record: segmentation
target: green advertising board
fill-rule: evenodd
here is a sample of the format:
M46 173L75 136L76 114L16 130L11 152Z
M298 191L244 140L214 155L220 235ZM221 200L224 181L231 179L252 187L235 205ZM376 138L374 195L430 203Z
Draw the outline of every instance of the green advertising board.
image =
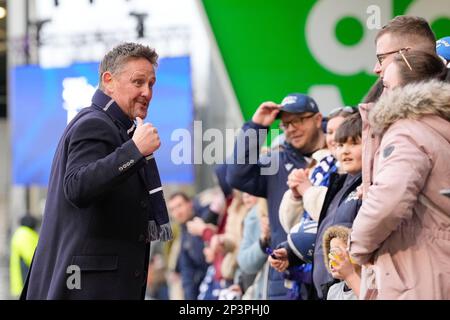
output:
M216 41L233 89L241 109L244 119L249 120L260 103L267 100L280 102L287 93L294 92L308 93L315 97L324 113L340 105L357 105L377 78L372 72L375 62L375 51L374 38L379 29L396 15L415 15L424 17L429 21L438 38L450 35L450 0L270 0L266 1L254 0L203 0L203 5Z

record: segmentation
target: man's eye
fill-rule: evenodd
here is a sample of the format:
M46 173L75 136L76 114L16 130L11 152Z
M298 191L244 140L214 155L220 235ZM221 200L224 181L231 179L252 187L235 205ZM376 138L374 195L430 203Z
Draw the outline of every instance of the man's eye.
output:
M134 80L133 83L134 84L138 86L142 86L144 83L144 81L142 80Z

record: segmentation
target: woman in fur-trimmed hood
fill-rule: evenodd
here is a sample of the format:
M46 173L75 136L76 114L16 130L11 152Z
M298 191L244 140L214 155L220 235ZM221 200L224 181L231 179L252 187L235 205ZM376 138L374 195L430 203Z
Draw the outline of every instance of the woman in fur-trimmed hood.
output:
M418 82L417 74L422 74L422 79L441 79L446 73L445 68L430 54L411 52L401 52L387 68L383 79L384 87L383 95L375 105L366 109L370 110L368 116L369 124L362 129L372 131L378 137L379 145L371 150L376 150L373 155L367 154L363 155L363 166L370 167L373 162L373 179L364 196L363 204L354 222L349 247L350 253L356 262L363 266L360 298L369 299L450 299L450 198L440 194L440 190L450 188L450 85L438 80Z

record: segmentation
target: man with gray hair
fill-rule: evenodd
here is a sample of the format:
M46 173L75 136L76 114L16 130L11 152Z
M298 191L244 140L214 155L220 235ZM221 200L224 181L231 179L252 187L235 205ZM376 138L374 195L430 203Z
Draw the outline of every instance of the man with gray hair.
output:
M53 162L40 238L22 295L22 299L143 299L145 294L151 240L170 240L172 235L158 171L153 154L161 146L157 129L148 123L144 124L156 79L155 71L158 56L155 51L147 46L133 43L125 43L116 47L105 55L99 69L99 88L94 94L91 106L83 109L67 126L58 145Z

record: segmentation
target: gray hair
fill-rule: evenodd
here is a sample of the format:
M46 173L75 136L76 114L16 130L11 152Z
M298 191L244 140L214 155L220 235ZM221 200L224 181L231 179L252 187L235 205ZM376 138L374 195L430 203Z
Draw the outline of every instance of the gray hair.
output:
M102 75L107 71L114 75L121 71L121 69L129 60L141 58L147 59L152 65L156 67L157 63L158 55L154 49L137 43L124 43L117 46L107 53L104 57L99 67L99 88L103 90Z

